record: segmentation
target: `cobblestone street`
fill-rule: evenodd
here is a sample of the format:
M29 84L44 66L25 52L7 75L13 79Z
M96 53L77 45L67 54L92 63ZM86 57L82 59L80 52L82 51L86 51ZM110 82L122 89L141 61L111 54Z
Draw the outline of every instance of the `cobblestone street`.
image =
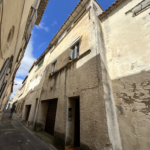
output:
M4 113L2 120L0 123L0 150L51 150L45 146L42 142L24 128L20 122L18 122L17 117L16 119L15 114L11 120L9 117L9 112L5 112L7 113Z

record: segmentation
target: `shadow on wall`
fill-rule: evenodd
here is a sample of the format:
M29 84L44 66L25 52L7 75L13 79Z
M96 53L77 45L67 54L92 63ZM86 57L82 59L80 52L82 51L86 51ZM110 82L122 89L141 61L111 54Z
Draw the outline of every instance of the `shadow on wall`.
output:
M139 73L128 76L118 79L112 81L113 83L113 89L117 112L121 136L123 147L123 148L130 149L137 149L137 147L141 147L141 149L149 150L150 142L144 139L149 139L150 131L150 125L149 127L150 121L150 71L142 71ZM130 138L125 138L128 136ZM142 146L145 145L144 147Z

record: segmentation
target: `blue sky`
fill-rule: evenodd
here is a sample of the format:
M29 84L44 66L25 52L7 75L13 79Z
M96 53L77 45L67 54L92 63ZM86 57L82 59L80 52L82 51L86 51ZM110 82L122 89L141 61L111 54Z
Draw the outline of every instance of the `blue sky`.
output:
M31 38L26 50L25 55L25 56L22 61L21 65L17 73L15 80L15 83L18 85L15 85L13 89L13 94L11 95L11 99L13 97L16 92L18 88L22 86L22 82L24 78L28 75L28 71L33 63L35 59L39 58L40 56L44 51L47 47L49 43L71 13L79 2L81 0L49 0L49 2L46 8L45 12L41 21L40 25L38 26L35 25L33 29ZM107 1L101 0L97 0L98 2L104 10L108 8L115 0L105 0Z

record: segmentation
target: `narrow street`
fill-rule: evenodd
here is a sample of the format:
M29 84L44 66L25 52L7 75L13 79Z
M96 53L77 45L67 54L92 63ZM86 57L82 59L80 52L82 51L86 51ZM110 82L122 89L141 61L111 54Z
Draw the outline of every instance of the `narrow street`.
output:
M22 125L17 119L14 114L12 119L9 118L10 113L9 112L5 112L3 116L2 121L0 123L0 150L51 150L45 146L41 141L36 138L38 137L36 137L26 130Z

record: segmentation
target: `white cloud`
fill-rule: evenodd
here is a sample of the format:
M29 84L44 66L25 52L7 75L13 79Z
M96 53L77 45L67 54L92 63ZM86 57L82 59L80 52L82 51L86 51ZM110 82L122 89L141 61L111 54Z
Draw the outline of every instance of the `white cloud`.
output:
M53 23L51 25L52 27L56 25L57 25L57 21L53 21Z
M17 84L13 86L13 92L10 97L11 98L13 98L16 93L18 88L22 86L23 79L17 78L16 77L14 83Z
M44 43L42 43L38 46L38 50L39 49L46 45L45 41Z
M49 32L49 27L45 26L45 24L46 23L42 22L37 26L36 27L37 29L41 29L47 31L45 32Z

